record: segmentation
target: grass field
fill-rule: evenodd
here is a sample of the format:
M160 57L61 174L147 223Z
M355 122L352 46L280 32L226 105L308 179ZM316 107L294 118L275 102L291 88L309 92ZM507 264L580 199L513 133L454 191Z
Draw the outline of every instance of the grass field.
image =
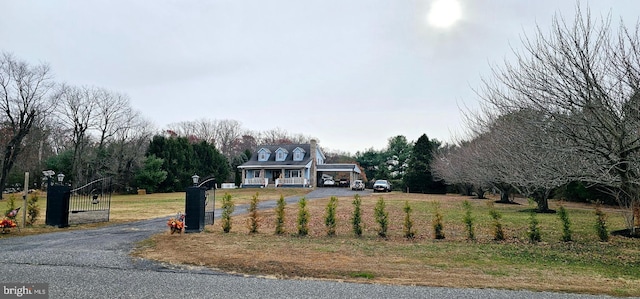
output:
M234 217L231 232L224 234L219 221L206 229L205 233L181 235L161 234L141 243L136 255L171 263L190 264L209 267L228 272L291 278L312 278L348 281L412 285L517 289L614 295L619 296L640 296L640 240L613 236L609 242L600 242L593 227L596 219L592 205L564 203L572 222L573 242L561 242L561 222L556 214L540 214L536 216L540 223L542 242L531 245L528 238L529 217L527 201L520 201L520 205L494 205L501 212L506 241L497 242L493 240L491 221L486 200L470 199L475 220L476 241L467 241L464 227L462 201L469 198L459 196L423 195L392 193L383 195L389 212L389 236L385 239L377 237L377 225L373 217L374 205L381 195L363 196L362 215L365 227L363 237L353 236L350 220L353 211L352 198L339 198L337 237L327 237L324 222L325 209L328 199L311 200L308 205L311 218L308 237L296 237L297 205L288 205L285 218L287 233L281 236L274 235L275 225L274 211L260 212L261 224L258 234L248 234L247 215ZM434 240L432 223L435 201L439 202L444 219L445 240ZM409 202L413 210L411 215L417 235L411 241L403 237L404 201ZM625 228L620 211L614 208L607 208L609 230ZM552 202L551 208L557 208L559 202Z
M337 212L337 236L327 237L324 222L327 199L312 200L307 203L311 218L308 237L296 237L297 204L287 206L285 219L286 235L275 236L275 211L259 211L260 225L258 234L249 234L246 215L234 216L231 233L223 233L219 219L200 234L170 235L168 231L140 243L135 255L166 262L204 266L227 272L290 278L312 278L389 284L517 289L631 296L640 296L640 240L614 236L607 242L599 242L594 227L596 219L593 206L588 204L562 203L569 210L574 242L561 242L561 222L556 214L537 214L543 242L532 244L528 241L529 215L527 202L521 199L517 205L493 205L501 213L506 239L500 242L493 241L492 224L487 203L494 200L480 200L454 195L433 195L393 193L387 194L373 194L362 198L363 235L355 238L350 221L353 211L352 198L339 198ZM184 210L184 193L167 194L119 195L112 198L111 223L172 216ZM281 196L304 195L309 189L240 189L229 191L236 205L247 204L257 190L260 200L274 200ZM381 197L385 199L389 220L388 238L379 238L373 212L376 201ZM476 240L466 240L462 204L465 199L472 203ZM444 221L445 240L433 240L434 202L439 202ZM59 227L45 227L43 214L35 226L0 236L5 237L60 231ZM403 227L405 200L411 205L415 239L404 239ZM606 207L609 231L625 228L621 212L614 207ZM82 229L108 224L84 224L66 229ZM220 207L223 190L216 191L216 206ZM44 215L45 195L40 194L39 204ZM560 202L552 201L551 208L557 209ZM6 199L0 205L4 209Z

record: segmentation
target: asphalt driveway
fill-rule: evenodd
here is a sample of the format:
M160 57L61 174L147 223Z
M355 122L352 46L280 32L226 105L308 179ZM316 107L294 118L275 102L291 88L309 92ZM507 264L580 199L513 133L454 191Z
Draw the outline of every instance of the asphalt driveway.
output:
M70 231L63 229L56 233L0 239L0 283L49 283L50 298L609 298L605 296L593 296L539 292L498 290L492 289L460 289L362 284L312 280L284 280L226 274L199 267L169 265L128 256L137 242L166 230L166 218L114 225L95 229ZM309 199L322 198L329 194L340 196L354 191L346 189L331 192L338 188L319 188L305 196ZM275 200L261 203L262 208L275 207ZM236 213L246 212L246 207L237 207ZM287 198L288 203L297 202L298 197Z

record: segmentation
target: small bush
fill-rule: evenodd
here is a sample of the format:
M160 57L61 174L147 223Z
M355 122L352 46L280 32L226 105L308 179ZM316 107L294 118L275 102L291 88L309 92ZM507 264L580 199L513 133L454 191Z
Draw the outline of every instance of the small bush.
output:
M471 204L468 200L464 200L462 204L462 206L465 211L465 213L463 217L463 222L464 222L467 234L467 239L470 240L475 240L474 223L474 219L472 216L472 208Z
M403 209L405 213L404 224L403 229L405 238L409 239L413 239L415 236L415 232L413 229L413 221L411 218L411 214L412 210L408 202L409 201L405 201L405 204Z
M361 200L360 195L356 194L352 203L354 207L354 209L353 214L351 219L352 225L352 229L354 233L358 237L362 235L363 231L361 213Z
M562 241L564 242L568 242L572 241L572 237L571 224L568 214L567 210L561 204L558 211L558 215L561 221L563 226L563 230Z
M440 203L436 201L437 202L433 202L434 212L434 217L432 223L432 224L434 231L434 238L437 239L445 239L445 236L443 226L443 216L440 210Z
M325 223L325 224L327 231L327 235L330 236L335 236L336 234L336 228L337 224L336 217L336 212L338 200L336 196L332 196L329 201L326 208Z
M250 205L248 212L249 212L249 216L247 220L247 228L249 229L249 233L257 233L259 228L260 224L259 225L260 220L258 216L258 211L257 206L259 201L258 198L259 193L255 193L257 194L253 195L251 200Z
M378 236L384 238L388 237L387 236L388 224L388 212L386 212L384 199L382 197L377 201L374 212L376 221L379 225L378 230Z
M599 203L597 203L595 209L595 215L597 216L596 220L595 229L600 241L604 242L608 242L609 240L609 233L607 227L606 220L607 222L607 216L601 208Z
M37 220L37 219L40 214L40 209L37 203L39 199L37 193L33 193L29 198L27 202L27 219L25 224L28 226L33 226Z
M505 237L501 221L502 216L501 213L496 210L493 204L493 202L488 202L488 205L490 209L489 212L490 215L493 220L493 226L494 240L499 241L505 240Z
M307 236L309 232L309 228L308 228L310 217L307 207L306 208L307 201L305 197L302 197L299 201L299 209L297 222L298 236Z
M232 226L231 215L234 211L235 207L233 203L232 197L229 193L225 193L222 199L222 213L221 218L222 222L222 226L224 233L229 233L231 230Z
M277 202L277 204L275 210L276 217L275 230L275 234L277 235L281 235L285 233L285 225L284 227L285 219L285 209L286 203L283 195L281 195Z
M528 199L530 208L529 213L529 224L528 237L530 242L532 243L536 243L541 241L541 234L539 226L539 222L537 218L537 215L536 210L534 206L536 202L532 199Z

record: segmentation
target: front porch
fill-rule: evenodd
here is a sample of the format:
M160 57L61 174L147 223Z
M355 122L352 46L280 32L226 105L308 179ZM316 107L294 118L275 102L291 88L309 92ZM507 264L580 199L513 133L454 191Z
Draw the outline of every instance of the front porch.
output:
M242 175L243 181L241 188L246 188L287 187L296 187L301 188L310 186L310 181L308 178L308 170L303 168L301 169L275 169L262 168L258 169L243 169Z

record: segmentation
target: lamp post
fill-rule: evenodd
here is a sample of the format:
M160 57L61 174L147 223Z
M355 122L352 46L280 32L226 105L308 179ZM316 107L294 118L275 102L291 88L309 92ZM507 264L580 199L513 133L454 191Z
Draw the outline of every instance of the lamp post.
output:
M199 176L196 174L195 174L191 177L192 179L194 187L195 186L197 186L199 181Z
M61 185L63 184L63 182L65 175L61 173L60 172L57 176L58 183Z

